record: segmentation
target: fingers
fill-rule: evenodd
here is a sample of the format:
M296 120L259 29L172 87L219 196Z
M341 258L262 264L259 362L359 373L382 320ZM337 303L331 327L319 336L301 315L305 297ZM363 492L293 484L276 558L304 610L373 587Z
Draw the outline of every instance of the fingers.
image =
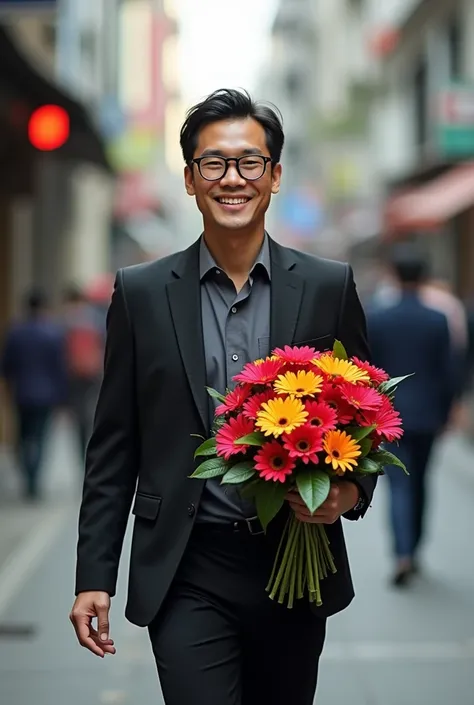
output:
M92 653L102 658L105 656L104 649L96 643L90 635L91 628L90 625L90 617L83 615L75 615L74 612L71 616L71 621L74 627L79 642L83 647L88 649Z
M286 497L298 520L308 523L323 523L327 524L334 523L340 516L339 508L340 488L337 483L332 483L328 496L324 503L312 514L309 510L306 504L297 491L290 491Z
M101 642L107 642L109 635L109 605L103 602L95 604L96 610L98 627L97 631L98 631Z

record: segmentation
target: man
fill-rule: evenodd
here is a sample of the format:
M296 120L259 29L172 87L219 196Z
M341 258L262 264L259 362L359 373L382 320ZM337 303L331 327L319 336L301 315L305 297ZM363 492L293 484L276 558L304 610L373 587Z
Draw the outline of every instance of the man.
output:
M434 441L447 423L456 391L456 372L451 337L446 315L427 306L425 300L426 265L416 249L406 246L398 249L394 254L392 267L398 281L401 294L393 303L377 309L368 315L369 338L374 364L382 367L393 377L415 374L401 384L396 394L395 403L402 416L405 433L398 446L392 449L404 462L410 474L408 479L395 468L386 468L390 484L390 509L395 567L392 582L397 587L407 586L417 569L417 557L423 535L426 509L426 474Z
M40 498L41 492L40 471L48 425L51 415L55 408L64 402L66 391L66 377L64 340L60 327L47 318L47 300L41 291L32 291L27 295L25 305L26 313L25 320L14 323L7 333L1 367L1 372L6 381L9 392L16 411L18 435L18 456L24 487L24 497L29 500L36 500Z
M204 235L187 250L164 259L119 271L109 315L104 380L99 399L93 435L89 447L79 530L76 595L72 618L80 643L99 656L116 651L109 637L108 610L115 588L120 552L129 510L138 481L134 507L135 522L126 617L135 624L148 627L166 705L310 705L313 701L327 616L345 608L354 597L340 518L358 519L367 511L376 481L335 483L327 502L312 517L295 498L290 502L301 519L326 523L339 572L324 581L323 606L312 613L306 600L290 610L270 600L265 588L289 504L264 535L255 517L255 509L215 482L189 479L194 467L192 457L199 441L190 434L208 435L214 409L205 389L206 384L223 391L247 361L267 355L275 346L303 343L321 350L331 347L335 337L342 339L351 353L367 359L365 322L349 266L326 261L279 246L264 231L265 212L280 186L283 133L278 115L238 91L224 90L214 93L190 111L181 132L186 192L195 199L204 223ZM91 626L93 616L98 615L98 629Z
M81 458L85 457L86 448L92 430L93 416L102 374L104 349L104 336L103 325L98 313L89 302L81 289L75 286L70 286L64 292L66 338L66 350L69 380L69 406L76 431Z

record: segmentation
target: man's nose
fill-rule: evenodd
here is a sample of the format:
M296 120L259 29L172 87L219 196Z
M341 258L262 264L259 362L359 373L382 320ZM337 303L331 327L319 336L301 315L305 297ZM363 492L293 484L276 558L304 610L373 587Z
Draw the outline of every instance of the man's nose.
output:
M239 174L237 168L236 162L229 162L228 170L224 177L221 180L221 184L231 186L241 186L246 184L245 180Z

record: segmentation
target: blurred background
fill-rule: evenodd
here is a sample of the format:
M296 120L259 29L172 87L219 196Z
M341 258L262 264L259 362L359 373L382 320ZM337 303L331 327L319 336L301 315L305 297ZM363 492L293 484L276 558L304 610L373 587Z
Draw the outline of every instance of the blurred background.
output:
M200 233L200 217L183 187L179 132L187 108L218 87L241 87L281 108L286 136L283 185L269 212L268 229L278 242L320 255L352 262L363 303L368 307L392 283L386 264L395 245L414 241L430 266L431 276L455 299L467 330L470 352L474 301L474 0L201 0L0 0L0 347L23 310L25 293L30 292L28 306L48 308L49 323L102 332L116 268L160 257L188 246ZM474 579L472 544L474 496L474 408L468 376L449 429L436 444L432 476L432 508L426 550L426 574L406 593L391 591L387 582L390 566L384 482L373 508L361 525L347 527L358 596L351 610L334 619L321 676L320 703L365 705L474 703ZM0 705L55 705L60 702L119 703L158 702L153 663L144 634L122 620L123 586L112 615L119 656L99 665L76 647L67 616L72 601L76 521L84 441L99 374L92 369L88 384L78 386L74 404L61 406L51 420L41 463L42 493L22 493L15 448L18 426L6 388L0 388Z

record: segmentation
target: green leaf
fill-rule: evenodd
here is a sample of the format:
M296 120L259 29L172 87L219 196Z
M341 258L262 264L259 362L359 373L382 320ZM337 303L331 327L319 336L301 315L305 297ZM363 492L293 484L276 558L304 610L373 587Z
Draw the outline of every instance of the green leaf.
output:
M211 479L223 475L229 470L229 462L220 457L209 459L200 464L190 476L191 478L204 479Z
M395 391L399 384L403 381L414 375L415 373L407 375L390 379L390 380L381 383L378 388L378 391L383 394L388 394Z
M371 459L366 457L360 459L355 470L357 473L370 474L375 474L383 472L383 466Z
M222 479L221 484L239 484L245 482L254 476L256 472L252 461L244 461L235 465L229 470L227 472Z
M365 438L376 429L375 425L365 427L347 427L345 430L354 440L358 442Z
M348 355L346 350L344 346L339 340L335 340L334 343L333 347L333 351L334 357L343 360L348 360Z
M372 440L368 439L369 438L364 438L358 442L361 449L361 456L358 456L362 458L363 458L367 456L371 450L373 444Z
M402 468L406 475L410 475L409 474L404 463L400 460L395 455L388 451L384 450L382 451L377 451L371 454L370 459L381 465L381 466L392 465Z
M225 397L214 389L210 387L206 387L206 389L209 395L214 398L218 400L222 403L225 402Z
M243 445L262 446L268 440L263 433L258 432L254 432L249 434L234 441L235 445Z
M194 454L194 458L201 456L209 456L216 455L216 439L213 437L204 441L196 450Z
M283 505L288 489L287 485L279 482L267 481L261 481L255 487L254 498L255 496L257 515L265 531L270 522L278 513Z
M300 495L311 513L315 512L323 503L327 499L330 489L330 479L328 474L321 470L304 470L296 474L296 482Z
M203 436L200 434L191 434L190 433L191 437L201 439L202 441L206 440L205 436Z

